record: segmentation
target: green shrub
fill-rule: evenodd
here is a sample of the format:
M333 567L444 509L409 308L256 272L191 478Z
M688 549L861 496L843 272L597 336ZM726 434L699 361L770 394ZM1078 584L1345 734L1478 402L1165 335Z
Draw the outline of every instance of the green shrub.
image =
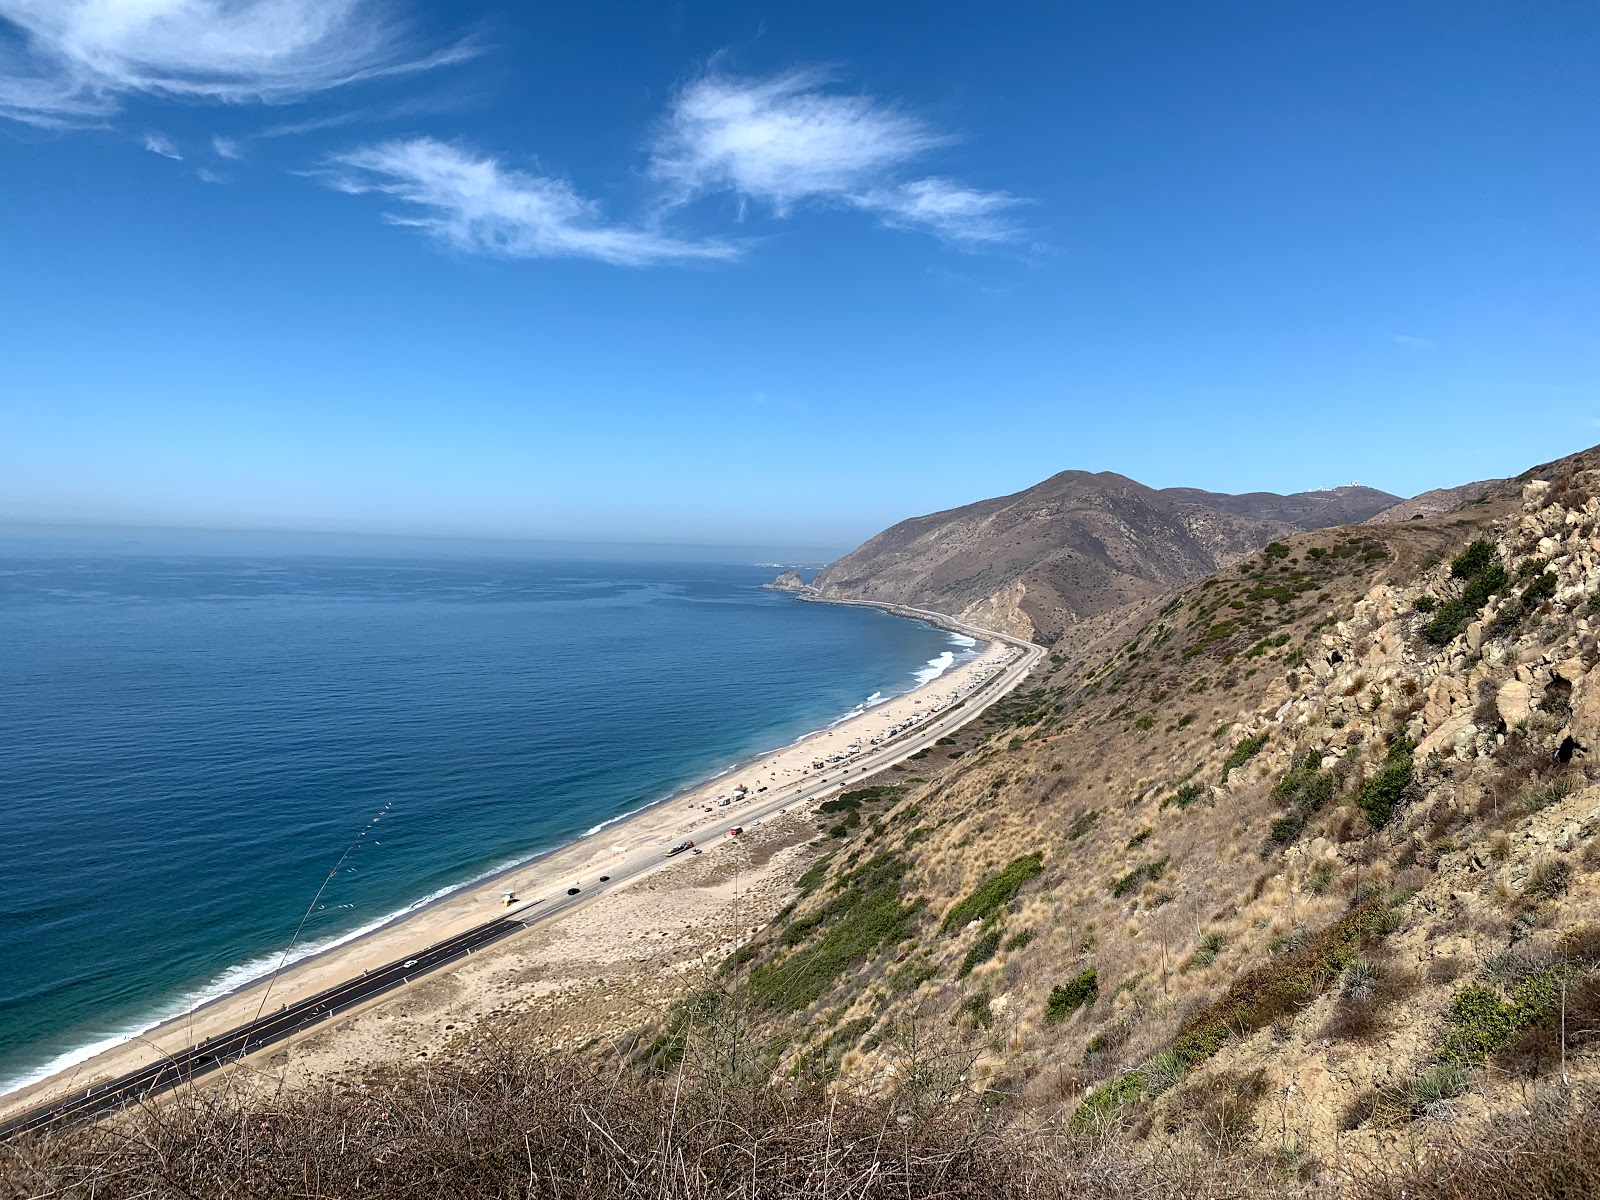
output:
M1424 627L1424 636L1431 642L1441 645L1449 643L1473 620L1491 595L1504 593L1510 581L1503 566L1494 560L1492 544L1479 538L1452 561L1451 576L1464 582L1461 594L1439 606L1431 620Z
M1411 754L1416 746L1408 737L1402 735L1396 737L1386 754L1381 770L1363 785L1355 800L1375 828L1382 828L1391 820L1407 789L1415 779L1415 769Z
M1100 996L1096 969L1091 967L1064 985L1056 985L1049 995L1045 1010L1046 1023L1058 1023L1080 1008L1095 1001Z
M1454 579L1469 579L1477 575L1490 564L1493 558L1493 545L1485 539L1480 538L1474 541L1452 561L1450 573Z
M1101 814L1098 810L1089 810L1078 815L1069 828L1066 835L1069 840L1077 840L1089 831L1099 818Z
M896 994L912 991L936 975L937 969L934 964L924 959L915 959L892 970L886 978L886 982L891 991Z
M1417 599L1413 607L1415 611L1424 614L1432 613L1438 607L1438 601L1436 597L1425 594Z
M1522 1031L1549 1020L1557 1010L1560 997L1561 969L1547 968L1524 979L1515 989L1509 1001L1503 1000L1495 989L1480 984L1468 985L1452 998L1447 1015L1449 1030L1439 1050L1439 1057L1448 1062L1481 1062L1491 1054L1506 1049Z
M961 1006L960 1011L971 1015L976 1025L985 1029L991 1027L994 1021L994 1016L987 991L979 991L967 997Z
M800 876L797 885L802 897L808 896L817 890L825 880L833 855L829 854L820 858Z
M895 855L879 855L845 877L838 894L813 915L788 927L779 942L790 950L752 969L748 983L754 1003L781 1011L797 1012L822 996L845 971L867 960L881 949L902 940L921 903L903 903L900 892L907 865Z
M1271 650L1286 645L1290 639L1290 633L1283 633L1278 635L1266 637L1251 647L1245 654L1245 658L1255 658Z
M1015 860L1000 872L986 880L945 914L941 928L946 931L963 926L971 921L985 918L1014 899L1025 883L1043 873L1042 852L1036 852Z
M1558 585L1558 577L1552 572L1546 571L1527 585L1520 594L1508 598L1501 606L1489 631L1490 636L1499 637L1509 635L1543 602L1553 596Z
M1223 994L1182 1023L1170 1049L1190 1067L1212 1056L1232 1036L1245 1034L1297 1013L1326 990L1353 959L1364 941L1380 936L1381 917L1389 904L1380 896L1356 905L1343 918L1315 933L1303 932L1273 960L1236 977Z
M1142 1072L1135 1070L1108 1082L1089 1094L1075 1110L1070 1125L1075 1132L1098 1132L1115 1119L1122 1109L1137 1102L1143 1093L1145 1082Z
M1003 932L997 925L985 931L967 953L962 962L957 974L957 978L966 978L974 968L992 958L1000 948Z
M1168 799L1166 803L1176 805L1180 810L1185 809L1197 801L1205 797L1207 793L1199 784L1187 783L1180 787Z
M1273 822L1269 836L1272 842L1281 845L1287 844L1299 836L1312 815L1319 811L1333 798L1338 782L1332 774L1321 770L1322 753L1314 751L1298 766L1290 770L1273 788L1273 799L1286 805L1288 810Z
M1419 1108L1464 1094L1470 1088L1471 1075L1460 1064L1446 1063L1424 1073L1413 1082L1410 1089L1413 1106Z
M1552 900L1565 893L1570 886L1573 870L1568 860L1558 858L1544 860L1535 864L1530 870L1524 889L1525 894L1533 899L1543 901Z
M1003 947L1006 951L1012 951L1024 948L1034 940L1037 932L1032 928L1027 928L1007 939Z
M1273 842L1280 845L1286 845L1296 839L1304 829L1307 822L1306 816L1301 812L1293 810L1272 821L1268 837Z
M1213 965L1221 950L1226 946L1228 940L1227 936L1219 931L1212 931L1203 935L1192 958L1195 964L1203 967Z
M1159 1053L1151 1057L1140 1069L1146 1090L1151 1097L1159 1096L1181 1082L1186 1072L1186 1064L1176 1055L1169 1051Z
M1229 620L1225 620L1214 624L1192 645L1184 652L1184 657L1189 658L1199 654L1208 646L1231 637L1237 632L1238 626L1236 622Z
M1222 772L1222 781L1226 782L1231 771L1247 762L1261 752L1270 737L1270 730L1241 740L1224 760Z
M736 970L759 955L759 948L753 944L747 944L733 951L724 962L720 970L727 971Z
M1114 882L1111 894L1116 898L1122 898L1134 891L1147 880L1153 882L1160 879L1169 861L1168 857L1136 867Z

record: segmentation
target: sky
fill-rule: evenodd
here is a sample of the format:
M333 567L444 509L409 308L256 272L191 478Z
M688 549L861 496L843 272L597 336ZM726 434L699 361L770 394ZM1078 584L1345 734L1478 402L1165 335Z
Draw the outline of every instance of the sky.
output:
M595 4L405 0L0 0L0 520L610 541L803 546L838 553L900 518L1019 490L1062 469L1114 470L1151 485L1285 492L1357 481L1401 494L1511 473L1600 441L1600 71L1600 5L1560 0L959 3Z

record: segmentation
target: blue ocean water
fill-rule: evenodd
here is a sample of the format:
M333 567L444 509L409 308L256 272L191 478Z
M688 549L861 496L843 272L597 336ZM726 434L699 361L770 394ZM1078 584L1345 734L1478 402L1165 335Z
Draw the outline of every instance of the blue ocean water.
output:
M305 929L303 945L325 944L459 884L577 837L592 827L835 720L876 693L899 693L961 654L960 638L871 610L804 603L760 588L772 569L728 564L581 561L503 553L297 553L281 547L102 544L0 536L0 1091L60 1066L260 973L288 941L309 902L352 837L380 811L385 817L331 884Z

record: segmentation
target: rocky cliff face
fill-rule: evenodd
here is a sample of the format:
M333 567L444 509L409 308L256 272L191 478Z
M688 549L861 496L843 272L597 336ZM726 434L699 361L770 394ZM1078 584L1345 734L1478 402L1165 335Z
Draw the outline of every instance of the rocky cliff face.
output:
M1284 496L1266 493L1229 496L1188 489L1155 490L1114 473L1064 472L1020 493L901 522L823 570L815 583L821 597L912 604L1023 636L1051 641L1079 621L1200 578L1268 542L1306 530L1363 520L1397 503L1397 496L1357 486Z

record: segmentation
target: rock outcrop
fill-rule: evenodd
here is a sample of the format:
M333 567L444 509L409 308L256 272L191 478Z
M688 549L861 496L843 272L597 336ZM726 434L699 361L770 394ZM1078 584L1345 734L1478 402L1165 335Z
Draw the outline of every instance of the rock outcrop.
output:
M769 590L799 593L810 591L810 587L796 569L791 568L783 571L772 581L761 586Z

